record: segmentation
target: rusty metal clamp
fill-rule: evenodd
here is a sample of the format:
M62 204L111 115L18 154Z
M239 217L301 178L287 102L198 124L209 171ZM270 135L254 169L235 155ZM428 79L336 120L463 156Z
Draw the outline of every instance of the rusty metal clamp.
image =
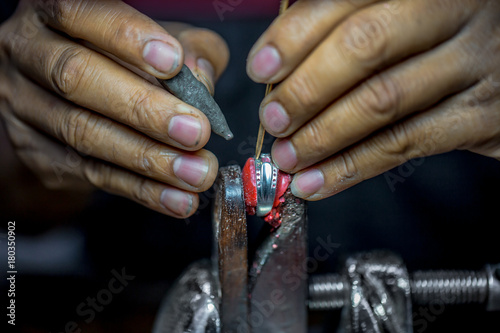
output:
M213 209L214 250L211 260L192 264L180 277L165 299L156 318L153 333L209 332L214 333L252 332L259 333L276 332L305 333L307 329L307 275L304 270L307 253L307 224L305 202L296 198L290 193L285 194L285 202L281 207L282 223L281 227L271 232L258 249L250 270L247 257L247 224L241 177L241 170L239 166L228 166L220 169L216 185L216 196ZM303 277L287 284L286 274L293 274Z

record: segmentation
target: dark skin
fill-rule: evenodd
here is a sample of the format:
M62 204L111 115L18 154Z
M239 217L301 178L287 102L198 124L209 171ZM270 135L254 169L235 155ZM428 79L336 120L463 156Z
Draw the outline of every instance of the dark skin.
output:
M217 158L210 152L202 149L210 137L210 125L204 114L174 97L159 86L155 78L168 79L178 73L184 61L211 91L215 81L226 67L229 55L225 42L216 34L210 31L177 24L159 24L120 1L25 1L20 2L16 13L0 27L0 77L1 114L9 136L19 157L38 174L46 186L53 188L75 188L89 185L127 197L164 214L176 217L187 217L196 211L198 204L197 192L205 191L213 184L218 168Z
M500 5L499 1L445 0L299 0L283 15L277 19L255 44L248 57L248 75L258 83L282 83L263 100L260 117L267 131L278 138L273 147L273 159L281 169L295 174L291 187L295 195L310 200L323 199L414 158L462 148L500 160ZM23 0L16 14L0 27L1 59L0 81L1 113L18 154L49 187L72 187L88 184L129 198L167 215L184 218L194 213L198 205L197 193L212 186L218 167L216 156L203 149L210 136L209 122L201 112L185 104L158 87L154 78L167 79L178 72L183 61L199 75L210 89L227 64L228 54L223 40L214 33L180 25L160 25L119 1L33 1ZM55 162L68 167L62 177L54 169ZM172 49L167 50L150 41L166 43ZM75 158L74 150L84 154L83 158Z
M247 72L256 82L268 83L283 82L261 102L260 118L267 131L278 138L272 149L273 158L280 168L295 175L291 188L295 195L310 200L326 198L414 158L462 149L500 159L500 1L404 0L400 1L346 0L329 1L304 0L297 2L271 25L250 51Z

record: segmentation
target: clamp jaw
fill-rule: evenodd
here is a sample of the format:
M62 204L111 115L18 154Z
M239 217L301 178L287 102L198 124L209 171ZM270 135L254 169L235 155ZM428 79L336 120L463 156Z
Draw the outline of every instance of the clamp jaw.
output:
M273 230L258 249L253 262L249 270L247 251L247 225L243 183L240 166L234 165L221 168L216 183L216 196L213 209L213 237L214 249L212 259L208 261L197 262L188 267L166 296L156 318L153 333L209 332L213 333L254 332L265 333L278 332L303 333L307 331L307 274L304 265L307 255L307 223L305 202L296 198L288 191L284 196L284 202L280 205L281 227ZM273 181L274 169L264 162L260 169L266 184ZM289 283L282 275L288 272L303 278ZM273 194L261 187L261 198L268 198Z

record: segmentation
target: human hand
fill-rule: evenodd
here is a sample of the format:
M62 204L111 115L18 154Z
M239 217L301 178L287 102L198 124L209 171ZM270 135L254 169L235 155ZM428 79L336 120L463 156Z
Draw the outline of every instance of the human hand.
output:
M101 189L127 197L159 212L176 217L186 217L195 212L198 206L197 192L204 191L212 185L218 170L217 158L210 152L202 149L210 137L210 125L205 115L198 110L179 100L161 88L155 78L167 79L178 73L184 61L210 90L228 63L228 49L221 37L207 30L177 25L171 28L177 32L177 40L157 23L120 1L81 0L77 1L37 1L21 0L15 14L0 27L0 111L10 138L20 158L36 172L46 185L53 188L74 188L86 182Z
M496 1L457 1L437 0L391 1L357 0L318 1L299 0L273 23L253 47L249 55L247 72L254 81L265 83L281 82L262 102L260 118L266 130L278 138L272 148L273 161L283 170L296 174L291 186L292 192L297 196L312 200L325 198L386 171L410 159L464 148L500 160L500 3Z

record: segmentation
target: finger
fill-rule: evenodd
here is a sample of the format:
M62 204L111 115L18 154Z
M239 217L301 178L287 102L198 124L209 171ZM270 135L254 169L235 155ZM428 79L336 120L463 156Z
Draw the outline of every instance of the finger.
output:
M331 31L335 27L346 17L357 9L379 2L381 0L367 0L353 1L349 0L337 1L298 1L276 19L273 23L259 39L252 48L249 54L247 64L247 72L250 78L256 82L267 83L275 83L280 81L290 73Z
M212 85L215 83L227 66L229 59L229 50L227 44L219 35L212 31L206 29L196 28L190 28L192 29L185 30L178 35L179 42L182 44L186 54L185 63L196 72L198 67L210 81ZM198 63L202 59L208 63L209 68L204 68L205 66ZM191 62L197 66L190 66Z
M500 88L496 87L496 99L494 104L491 92L487 95L483 93L490 90L481 83L470 89L465 93L456 96L423 113L418 114L385 130L317 165L296 174L291 185L292 192L297 196L313 200L317 200L328 197L346 189L362 181L383 173L411 159L415 159L415 165L420 165L424 161L418 158L446 152L456 149L469 149L479 143L483 144L490 141L497 143L500 135L500 118L498 114ZM387 173L385 178L392 189L399 182L404 181L404 175ZM499 150L497 145L490 145L495 147L497 155ZM487 96L487 100L482 100L483 96Z
M6 123L6 128L8 135L17 155L32 172L37 175L44 186L50 189L65 190L76 190L89 188L89 184L73 173L67 173L63 179L60 173L67 169L67 165L72 165L76 159L80 158L74 151L66 150L63 146L30 127L18 119L9 111L2 109L2 116Z
M204 84L212 95L214 94L214 87L215 83L227 66L229 58L229 50L224 40L215 32L205 29L196 28L186 24L174 22L160 22L160 25L177 38L183 47L185 54L184 62L191 70L198 80ZM161 87L155 77L125 62L113 55L89 43L84 43L85 46L93 49L109 57L115 61L140 76L146 79L153 84Z
M129 126L149 136L167 144L186 150L197 150L204 146L210 137L210 125L205 115L195 108L179 100L161 88L153 85L104 56L64 38L49 30L42 29L36 38L25 44L22 40L13 40L9 45L12 60L23 73L60 94L60 95L76 104L95 111L107 117ZM37 61L32 60L36 53Z
M49 94L26 79L18 78L22 83L15 84L18 88L13 97L14 108L17 117L30 124L57 138L77 151L114 164L138 174L193 192L199 192L208 189L215 179L218 168L217 158L211 153L205 150L200 150L194 153L188 154L142 135L126 126L117 123L92 112L62 101L54 95Z
M470 55L470 49L463 49L462 45L469 45L468 40L475 36L467 35L457 37L430 51L399 64L380 74L374 76L332 104L294 133L289 139L277 139L273 146L273 160L281 169L290 172L295 172L314 164L361 140L374 132L415 112L426 109L443 98L463 90L478 82L485 73L478 66L474 54Z
M196 211L200 201L196 194L180 190L126 171L87 157L82 157L68 147L64 147L21 122L13 117L6 117L8 124L7 128L18 155L35 173L39 175L40 179L48 188L57 189L72 189L90 184L105 191L126 197L160 213L179 218L184 218L190 216Z
M178 41L170 35L159 25L151 19L121 1L115 0L102 1L98 0L79 0L73 1L53 0L51 1L37 1L36 6L37 13L43 21L47 21L50 26L73 37L85 40L154 76L163 79L172 77L179 72L183 61L183 51Z
M331 33L317 49L285 80L264 99L260 112L260 118L266 128L272 135L280 137L288 136L330 103L339 97L361 80L365 79L383 67L396 62L412 54L424 51L453 36L468 18L476 4L469 6L450 6L444 11L441 7L444 2L429 0L403 2L397 14L386 13L385 3L377 4L361 10L348 18Z
M77 186L81 187L82 183L92 185L102 190L128 198L156 211L173 217L182 218L190 216L197 210L199 199L196 194L181 190L146 178L88 157L82 157L74 151L55 142L17 120L9 123L8 130L19 156L40 178L43 183L49 188L56 189L73 189Z
M148 179L122 169L116 168L112 166L93 159L86 159L81 168L78 172L93 185L105 191L125 197L140 203L146 207L167 215L179 218L185 218L190 216L197 210L199 203L198 195Z

